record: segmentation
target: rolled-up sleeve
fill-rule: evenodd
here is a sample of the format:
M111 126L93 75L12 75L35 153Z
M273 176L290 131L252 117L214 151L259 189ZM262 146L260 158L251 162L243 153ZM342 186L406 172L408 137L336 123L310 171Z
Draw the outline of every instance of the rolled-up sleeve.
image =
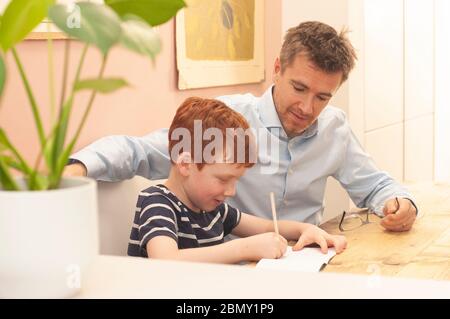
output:
M406 188L398 183L387 173L378 169L370 155L365 152L352 131L347 124L348 132L348 137L345 144L346 149L344 158L337 172L334 176L347 191L355 204L361 208L366 206L377 213L382 215L382 208L387 200L396 197L401 197L410 199L415 207L413 198Z
M88 176L98 180L107 181L118 181L131 178L137 175L150 179L160 179L167 178L170 170L170 160L168 154L168 129L162 129L141 137L137 137L121 135L105 137L89 145L80 151L72 155L70 158L81 162L86 166L87 170Z

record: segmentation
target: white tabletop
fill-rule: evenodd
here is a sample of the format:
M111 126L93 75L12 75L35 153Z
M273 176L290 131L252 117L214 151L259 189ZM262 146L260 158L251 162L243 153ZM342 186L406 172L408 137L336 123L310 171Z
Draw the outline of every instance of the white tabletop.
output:
M332 273L308 273L293 271L278 271L231 265L220 265L154 260L140 258L109 256L102 255L97 257L90 270L82 279L82 289L77 298L198 298L202 299L209 298L316 298L450 298L450 281L437 281L393 278L374 275L362 276Z

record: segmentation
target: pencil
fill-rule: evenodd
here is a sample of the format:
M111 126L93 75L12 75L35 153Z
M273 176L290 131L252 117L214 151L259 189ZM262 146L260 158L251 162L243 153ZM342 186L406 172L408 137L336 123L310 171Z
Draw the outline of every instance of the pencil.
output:
M277 219L276 210L275 204L274 193L272 192L270 192L270 197L272 212L274 226L275 232L278 236L279 234Z

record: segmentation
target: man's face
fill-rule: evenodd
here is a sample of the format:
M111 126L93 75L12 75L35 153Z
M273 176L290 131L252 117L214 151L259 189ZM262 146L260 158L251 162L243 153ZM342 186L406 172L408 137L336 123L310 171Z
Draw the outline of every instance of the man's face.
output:
M342 72L332 73L326 73L317 68L304 54L298 55L290 66L286 67L283 73L281 71L281 65L279 59L275 60L274 79L275 85L273 95L274 101L279 118L288 137L291 138L299 135L313 123L328 103L332 96L337 90L341 83L342 77Z

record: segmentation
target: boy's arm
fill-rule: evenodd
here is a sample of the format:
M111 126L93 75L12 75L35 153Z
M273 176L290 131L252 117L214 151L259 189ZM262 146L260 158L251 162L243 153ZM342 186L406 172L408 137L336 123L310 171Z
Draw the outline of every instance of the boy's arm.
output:
M329 246L334 246L338 253L342 252L346 247L347 242L344 236L332 235L312 224L304 223L294 221L278 220L278 227L281 235L288 240L293 240L297 241L293 249L297 251L310 244L317 243L321 248L322 252L326 253ZM238 225L234 229L232 233L235 235L242 237L250 236L264 232L273 232L274 228L273 221L254 216L248 214L242 213L241 219Z
M267 232L273 232L274 228L273 221L248 214L244 213L241 213L241 218L239 224L233 229L232 234L241 237L246 237ZM308 224L292 221L279 220L278 223L280 234L284 237L289 240L297 240L305 229L310 225Z
M206 247L182 249L178 249L177 243L173 238L166 236L157 236L151 239L146 245L147 253L149 258L189 261L215 263L224 263L231 264L243 261L255 261L264 258L279 258L284 254L287 245L286 241L272 233L267 233L230 241L221 244Z

